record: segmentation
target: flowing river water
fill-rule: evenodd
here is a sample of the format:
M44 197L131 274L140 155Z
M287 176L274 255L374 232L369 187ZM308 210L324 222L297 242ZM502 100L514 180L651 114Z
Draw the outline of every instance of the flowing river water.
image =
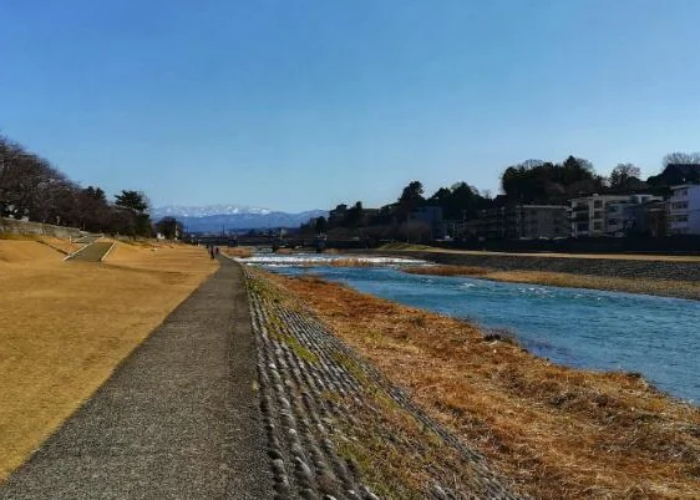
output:
M532 352L564 365L597 370L618 370L639 372L660 389L698 405L700 399L700 302L687 300L592 290L497 282L465 277L444 277L409 274L401 271L398 259L374 260L380 267L334 267L323 265L327 257L259 257L252 263L290 276L312 272L329 280L344 283L360 291L407 305L473 321L488 329L509 329L521 344ZM309 259L316 260L314 267L308 267Z

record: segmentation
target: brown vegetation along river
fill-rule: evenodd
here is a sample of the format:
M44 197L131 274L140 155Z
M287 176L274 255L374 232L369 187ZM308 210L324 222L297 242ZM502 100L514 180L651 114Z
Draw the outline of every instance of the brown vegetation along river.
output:
M390 251L381 251L382 254L421 259L439 264L439 266L411 269L412 273L451 276L471 276L498 281L537 284L553 286L594 289L644 294L700 300L700 259L691 257L687 258L655 256L589 256L500 254L481 252L415 251Z
M436 420L449 428L468 446L475 447L518 485L520 491L539 498L697 498L700 487L700 409L677 402L656 391L637 375L620 373L596 373L557 366L534 356L506 339L484 335L471 324L361 294L341 285L328 283L316 278L288 278L274 275L269 278L297 295L341 339L359 351L381 369L388 378L411 394L412 400Z
M555 272L518 270L506 271L496 269L480 267L451 265L437 265L433 266L409 267L404 269L407 273L425 275L448 276L467 276L495 281L545 285L549 286L579 288L633 293L700 300L700 283L695 282L645 278L641 276L637 278L623 278L612 276L607 277Z

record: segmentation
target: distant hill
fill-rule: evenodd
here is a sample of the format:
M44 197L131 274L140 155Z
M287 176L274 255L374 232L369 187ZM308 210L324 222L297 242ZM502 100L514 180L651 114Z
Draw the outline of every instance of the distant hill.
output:
M312 210L299 213L288 213L253 207L246 207L234 205L214 205L195 207L173 206L158 207L152 211L151 217L154 222L166 216L174 217L184 224L187 232L219 232L223 230L240 230L278 228L297 228L311 218L322 216L328 216L328 212L321 210Z

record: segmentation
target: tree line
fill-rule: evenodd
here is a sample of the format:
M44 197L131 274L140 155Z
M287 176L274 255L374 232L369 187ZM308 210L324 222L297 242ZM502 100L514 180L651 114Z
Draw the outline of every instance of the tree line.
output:
M571 155L560 162L529 160L507 167L500 175L500 194L494 197L487 191L481 191L466 182L458 182L448 187L441 187L430 196L425 196L423 184L419 181L411 181L402 191L397 200L376 210L366 210L360 200L344 210L345 205L339 205L331 214L343 214L342 217L320 218L303 227L302 231L319 233L334 232L340 236L355 232L374 238L400 238L412 235L427 236L426 221L412 220L411 215L422 207L440 207L443 219L455 221L468 221L476 218L481 210L517 204L567 205L572 198L600 194L632 194L646 192L658 195L668 195L672 185L688 182L700 182L700 153L672 153L664 156L662 173L642 180L640 168L630 163L619 163L608 176L598 175L591 161ZM693 165L691 169L677 169L679 165Z
M136 190L123 190L110 201L104 190L95 186L82 187L67 176L46 159L29 151L20 144L0 135L0 216L62 226L76 227L86 231L147 237L152 235L152 225L150 220L148 199L144 193Z

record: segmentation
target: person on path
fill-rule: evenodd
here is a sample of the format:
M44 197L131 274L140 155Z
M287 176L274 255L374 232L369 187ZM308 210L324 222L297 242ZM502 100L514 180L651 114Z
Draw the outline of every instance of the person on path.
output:
M215 259L215 254L214 247L213 245L209 247L209 251L210 257L212 260Z

